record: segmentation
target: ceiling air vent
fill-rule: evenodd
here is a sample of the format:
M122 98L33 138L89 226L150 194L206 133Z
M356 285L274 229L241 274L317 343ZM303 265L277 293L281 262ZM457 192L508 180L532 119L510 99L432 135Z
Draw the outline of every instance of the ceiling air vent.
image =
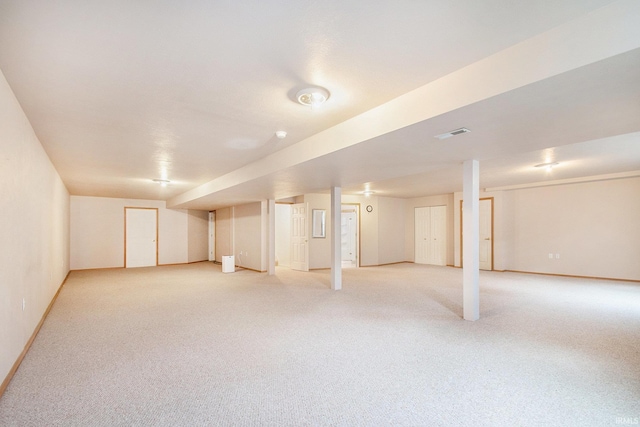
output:
M466 128L462 128L456 129L446 133L438 135L434 137L441 140L454 136L461 134L470 132L470 130Z

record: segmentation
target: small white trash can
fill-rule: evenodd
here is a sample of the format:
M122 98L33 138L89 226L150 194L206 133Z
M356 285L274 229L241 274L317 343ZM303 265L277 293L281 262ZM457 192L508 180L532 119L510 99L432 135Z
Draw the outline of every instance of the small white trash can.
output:
M225 273L231 273L235 272L235 265L234 256L232 255L230 256L222 256L222 272Z

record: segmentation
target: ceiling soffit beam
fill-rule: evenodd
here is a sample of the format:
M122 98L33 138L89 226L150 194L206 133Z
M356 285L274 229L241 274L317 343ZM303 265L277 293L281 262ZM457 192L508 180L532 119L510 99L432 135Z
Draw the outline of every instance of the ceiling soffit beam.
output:
M523 184L505 186L484 188L484 192L508 191L512 190L550 186L601 181L631 178L640 177L640 170L634 171L608 174L574 178L562 179L550 181L545 181Z
M296 144L222 176L168 200L167 207L176 208L206 196L311 160L483 100L632 50L640 48L640 2L633 0L621 0L515 45L414 90L364 113L310 137Z

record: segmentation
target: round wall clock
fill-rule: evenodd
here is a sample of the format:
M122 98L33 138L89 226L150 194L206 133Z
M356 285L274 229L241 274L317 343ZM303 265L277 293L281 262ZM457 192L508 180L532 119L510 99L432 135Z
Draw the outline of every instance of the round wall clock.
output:
M371 212L373 211L373 207L371 205L367 205L366 207L366 211L370 213Z

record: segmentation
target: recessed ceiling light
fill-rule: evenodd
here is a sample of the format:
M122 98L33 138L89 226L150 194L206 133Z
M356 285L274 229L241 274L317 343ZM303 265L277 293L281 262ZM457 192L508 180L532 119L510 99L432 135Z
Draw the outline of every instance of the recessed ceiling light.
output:
M558 163L560 162L545 162L547 163L543 163L535 165L534 167L539 168L547 168L545 169L550 170L554 167L560 164Z
M166 187L170 182L169 180L161 179L153 179L153 182L160 184L162 187Z
M275 134L278 139L284 139L287 135L287 133L288 132L280 130L282 131L276 131Z
M445 139L465 133L469 133L471 131L467 128L463 127L449 132L438 135L434 137L441 140Z
M366 197L368 197L376 193L374 192L376 191L368 190L364 190L362 194Z
M329 93L326 89L318 87L313 87L300 90L296 95L297 100L300 104L314 108L315 108L323 104L329 97Z

